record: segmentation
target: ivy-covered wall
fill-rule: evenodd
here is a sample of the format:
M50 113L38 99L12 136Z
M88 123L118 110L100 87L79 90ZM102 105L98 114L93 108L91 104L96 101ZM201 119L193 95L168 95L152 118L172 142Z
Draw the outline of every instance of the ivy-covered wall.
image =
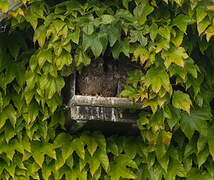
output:
M9 3L5 0L0 2L0 9L9 16L3 23L7 25L6 31L0 33L0 179L57 179L78 180L92 179L117 180L122 179L157 180L192 179L209 180L214 180L214 123L213 119L214 95L214 41L212 37L214 33L214 5L212 0L90 0L51 1L33 0L23 0L23 7L14 12L8 11ZM132 61L139 62L143 68L129 73L127 84L120 95L124 97L131 97L135 101L144 101L138 124L142 137L125 137L114 135L106 138L101 132L86 132L70 135L65 128L65 113L63 109L62 90L65 85L64 77L89 64L92 59L102 56L112 57L116 60L123 54Z

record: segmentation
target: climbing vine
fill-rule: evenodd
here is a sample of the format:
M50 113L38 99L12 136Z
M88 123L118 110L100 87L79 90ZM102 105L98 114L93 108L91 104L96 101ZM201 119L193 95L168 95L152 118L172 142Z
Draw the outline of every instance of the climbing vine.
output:
M214 129L213 116L214 80L213 67L214 27L213 23L214 9L213 0L125 0L103 1L93 0L83 1L73 0L60 2L56 1L22 0L23 6L15 11L9 10L10 2L3 0L0 4L0 9L9 17L1 23L7 24L5 31L0 33L0 179L66 179L70 180L99 179L111 180L128 179L170 180L177 179L193 179L210 180L214 179ZM115 135L107 138L101 132L84 132L73 135L69 134L65 126L65 113L63 107L62 90L65 85L64 78L90 64L91 60L103 56L112 57L116 60L125 55L130 61L139 62L142 68L129 73L125 88L121 93L122 97L132 98L134 102L142 100L143 104L138 122L141 137L124 137Z

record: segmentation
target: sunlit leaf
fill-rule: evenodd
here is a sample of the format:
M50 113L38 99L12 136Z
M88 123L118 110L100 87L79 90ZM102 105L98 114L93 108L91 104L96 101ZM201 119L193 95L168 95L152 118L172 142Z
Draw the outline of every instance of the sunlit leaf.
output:
M153 68L149 69L145 77L145 83L148 88L151 84L152 90L156 93L158 93L160 90L162 86L168 91L170 91L170 86L169 77L167 73L164 69L160 68Z
M192 21L189 17L182 14L181 14L177 16L176 16L173 21L173 24L178 27L181 31L185 33L186 31L187 25L192 23Z

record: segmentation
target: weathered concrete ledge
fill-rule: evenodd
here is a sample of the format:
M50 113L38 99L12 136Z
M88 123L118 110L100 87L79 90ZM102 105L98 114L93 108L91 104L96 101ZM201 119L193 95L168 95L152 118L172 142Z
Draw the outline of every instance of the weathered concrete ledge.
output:
M139 109L141 108L143 104L141 103L133 103L133 101L131 99L127 98L109 97L93 96L92 96L74 95L70 101L70 106L83 106L100 107L104 107L127 108L135 108Z

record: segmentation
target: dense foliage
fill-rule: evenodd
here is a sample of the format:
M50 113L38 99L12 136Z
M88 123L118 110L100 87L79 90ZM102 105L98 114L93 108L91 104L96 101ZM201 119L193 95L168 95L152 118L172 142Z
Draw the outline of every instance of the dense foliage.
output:
M214 32L213 18L214 14L214 5L212 1L204 0L127 0L102 1L94 0L83 1L73 0L61 2L33 0L29 1L23 0L24 6L15 12L8 11L9 1L3 0L0 4L0 9L11 17L4 22L8 25L6 31L0 33L0 179L88 179L139 179L160 180L187 179L214 180L214 123L212 113L214 90L214 55L213 51L214 43L212 36ZM131 97L135 101L144 101L138 124L142 137L126 137L114 136L106 138L100 132L85 132L71 136L64 127L65 121L61 91L65 84L63 77L67 76L86 65L90 64L91 59L101 56L112 56L116 61L122 53L132 61L138 61L144 68L129 73L126 86L120 95L124 97Z

